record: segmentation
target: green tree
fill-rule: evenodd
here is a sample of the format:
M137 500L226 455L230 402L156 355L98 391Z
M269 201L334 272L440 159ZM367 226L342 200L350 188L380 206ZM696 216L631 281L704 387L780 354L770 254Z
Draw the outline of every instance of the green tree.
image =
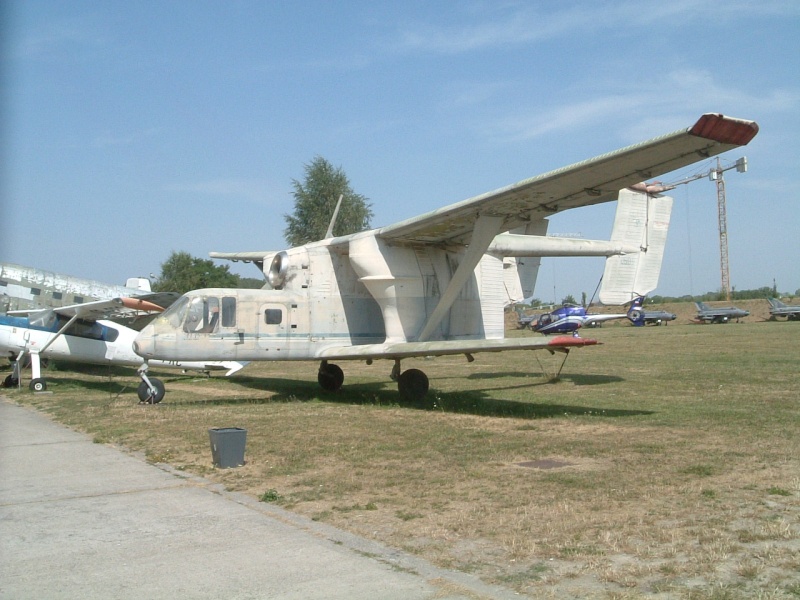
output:
M293 180L295 204L293 215L284 215L287 226L283 233L288 244L293 247L324 239L328 227L340 195L343 199L333 232L335 237L369 229L373 214L367 198L354 192L346 175L341 167L335 168L324 158L316 156L310 164L305 165L305 178L303 182Z
M209 259L195 258L185 252L173 252L161 266L161 274L152 287L154 291L162 291L177 292L182 294L192 290L212 287L229 288L239 287L240 276L230 273L228 265L217 266Z

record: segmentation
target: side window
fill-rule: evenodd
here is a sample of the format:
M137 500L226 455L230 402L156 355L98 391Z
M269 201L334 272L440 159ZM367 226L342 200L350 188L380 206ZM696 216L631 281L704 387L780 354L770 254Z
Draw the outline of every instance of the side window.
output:
M183 327L184 331L188 333L211 333L217 330L219 324L220 312L219 299L215 297L194 297L190 301Z
M198 333L202 329L203 323L204 302L202 298L198 297L192 297L186 315L183 326L184 331L188 333Z
M37 288L31 288L31 294L34 296L39 296L41 293L41 289Z
M236 327L236 297L222 297L222 327Z
M278 325L282 323L282 313L281 309L265 309L265 323L268 325Z
M216 331L219 325L220 315L220 310L219 299L215 297L210 297L205 300L204 313L204 322L201 331L203 333L210 333Z

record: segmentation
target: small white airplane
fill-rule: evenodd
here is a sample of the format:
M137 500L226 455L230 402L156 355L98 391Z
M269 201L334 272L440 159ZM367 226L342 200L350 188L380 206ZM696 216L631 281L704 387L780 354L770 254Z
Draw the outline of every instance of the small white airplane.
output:
M144 361L132 350L138 331L104 318L120 314L125 315L125 309L140 312L159 312L164 309L149 302L127 298L117 298L58 308L33 311L27 316L0 314L0 349L13 363L12 373L2 382L3 388L20 386L22 365L29 359L32 371L29 389L37 392L46 391L47 384L41 373L41 358L70 362L140 367ZM198 361L151 361L151 365L209 372L215 370L225 370L227 377L244 367L243 363L231 361ZM159 402L164 397L164 383L155 378L151 378L138 386L139 401L151 403Z
M46 381L41 375L41 359L55 359L59 361L141 367L143 360L133 352L132 345L138 332L122 323L132 323L148 315L160 312L177 298L179 294L151 292L149 280L141 278L129 279L125 287L68 276L44 270L7 263L0 263L0 309L0 350L12 363L12 373L2 381L3 388L20 386L22 366L30 360L32 377L29 387L34 391L46 391ZM231 361L197 361L189 362L175 361L157 361L156 365L199 371L225 370L229 376L245 365ZM158 402L163 396L163 382L151 379L139 386L140 401ZM150 392L155 387L157 394Z
M133 349L146 360L191 360L196 359L284 361L289 360L319 360L318 381L325 390L339 390L345 376L334 360L394 360L391 378L397 381L401 396L414 401L424 397L430 384L421 369L400 370L402 358L462 354L471 362L477 352L540 349L567 354L571 348L592 345L597 341L570 336L505 339L503 310L507 300L503 270L505 257L533 257L559 255L568 245L574 251L584 241L545 237L546 217L568 209L616 200L621 190L634 186L645 192L651 191L641 182L748 143L758 133L757 123L708 113L690 127L527 180L382 228L328 239L277 252L210 253L212 257L256 262L269 281L262 290L207 289L189 292L141 330ZM650 260L650 239L667 235L654 204L645 201L638 217L614 224L630 228L637 243L594 249L607 255L606 274L613 273L612 282L599 298L605 304L625 303L650 290L639 282L653 280L651 270L662 262Z

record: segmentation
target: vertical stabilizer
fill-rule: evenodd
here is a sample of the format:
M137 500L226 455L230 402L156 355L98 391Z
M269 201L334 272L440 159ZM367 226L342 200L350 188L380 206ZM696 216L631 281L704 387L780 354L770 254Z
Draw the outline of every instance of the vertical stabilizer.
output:
M640 247L639 252L607 257L599 299L604 304L619 305L629 302L637 296L648 294L657 287L667 237L673 200L668 196L654 195L629 189L620 190L611 241Z
M519 303L533 296L541 260L541 256L506 256L503 261L504 267L503 276L507 295L506 304ZM546 236L549 223L547 219L540 219L531 222L525 226L513 230L508 233L537 236Z

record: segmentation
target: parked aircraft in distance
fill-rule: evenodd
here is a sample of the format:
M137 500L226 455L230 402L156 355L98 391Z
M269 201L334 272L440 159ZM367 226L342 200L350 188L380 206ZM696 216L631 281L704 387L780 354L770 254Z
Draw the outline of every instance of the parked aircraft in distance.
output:
M696 302L697 314L694 320L699 323L728 323L732 318L738 322L740 318L749 316L749 311L733 307L711 307L702 302Z
M748 143L758 133L757 123L706 113L691 127L532 178L383 228L323 240L282 251L211 253L212 258L252 261L260 266L269 281L263 290L206 289L189 292L143 329L135 341L135 351L145 359L182 360L213 357L222 360L319 360L318 381L325 390L339 390L345 377L335 360L393 360L392 374L404 399L424 398L430 383L420 369L401 370L402 358L462 354L471 362L477 352L542 349L566 354L571 348L592 345L596 341L570 336L504 339L503 308L507 300L503 288L503 257L550 257L570 248L581 256L580 241L545 237L548 216L565 210L614 200L628 187ZM615 225L624 244L605 242L593 249L608 257L599 301L605 304L623 304L655 287L661 262L654 239L666 236L669 214L649 192L637 215Z
M767 298L770 305L770 316L771 320L774 320L778 317L785 317L789 320L800 320L800 306L794 306L788 305L775 298Z
M660 326L662 324L666 326L668 322L676 319L678 315L665 311L644 311L643 320L645 325L651 324Z
M46 381L41 375L41 359L55 359L59 361L141 367L143 360L133 352L133 342L138 332L122 323L134 323L165 308L158 301L167 306L180 296L175 293L152 293L147 279L128 280L128 287L118 286L72 277L38 269L1 263L0 287L3 291L3 311L0 315L0 351L12 361L12 373L3 380L2 387L15 387L20 384L22 367L29 359L33 375L29 387L34 391L46 391ZM225 370L229 376L243 367L243 363L231 361L156 361L154 365L200 371ZM159 401L163 394L163 383L150 377L150 382L139 389L141 401ZM151 387L157 387L157 394L150 394ZM15 310L4 310L13 305Z
M542 314L528 325L532 330L547 335L576 333L579 328L597 326L606 321L627 318L635 325L644 325L643 312L642 308L644 297L639 297L634 299L628 311L621 314L589 314L583 306L566 305L549 313Z

